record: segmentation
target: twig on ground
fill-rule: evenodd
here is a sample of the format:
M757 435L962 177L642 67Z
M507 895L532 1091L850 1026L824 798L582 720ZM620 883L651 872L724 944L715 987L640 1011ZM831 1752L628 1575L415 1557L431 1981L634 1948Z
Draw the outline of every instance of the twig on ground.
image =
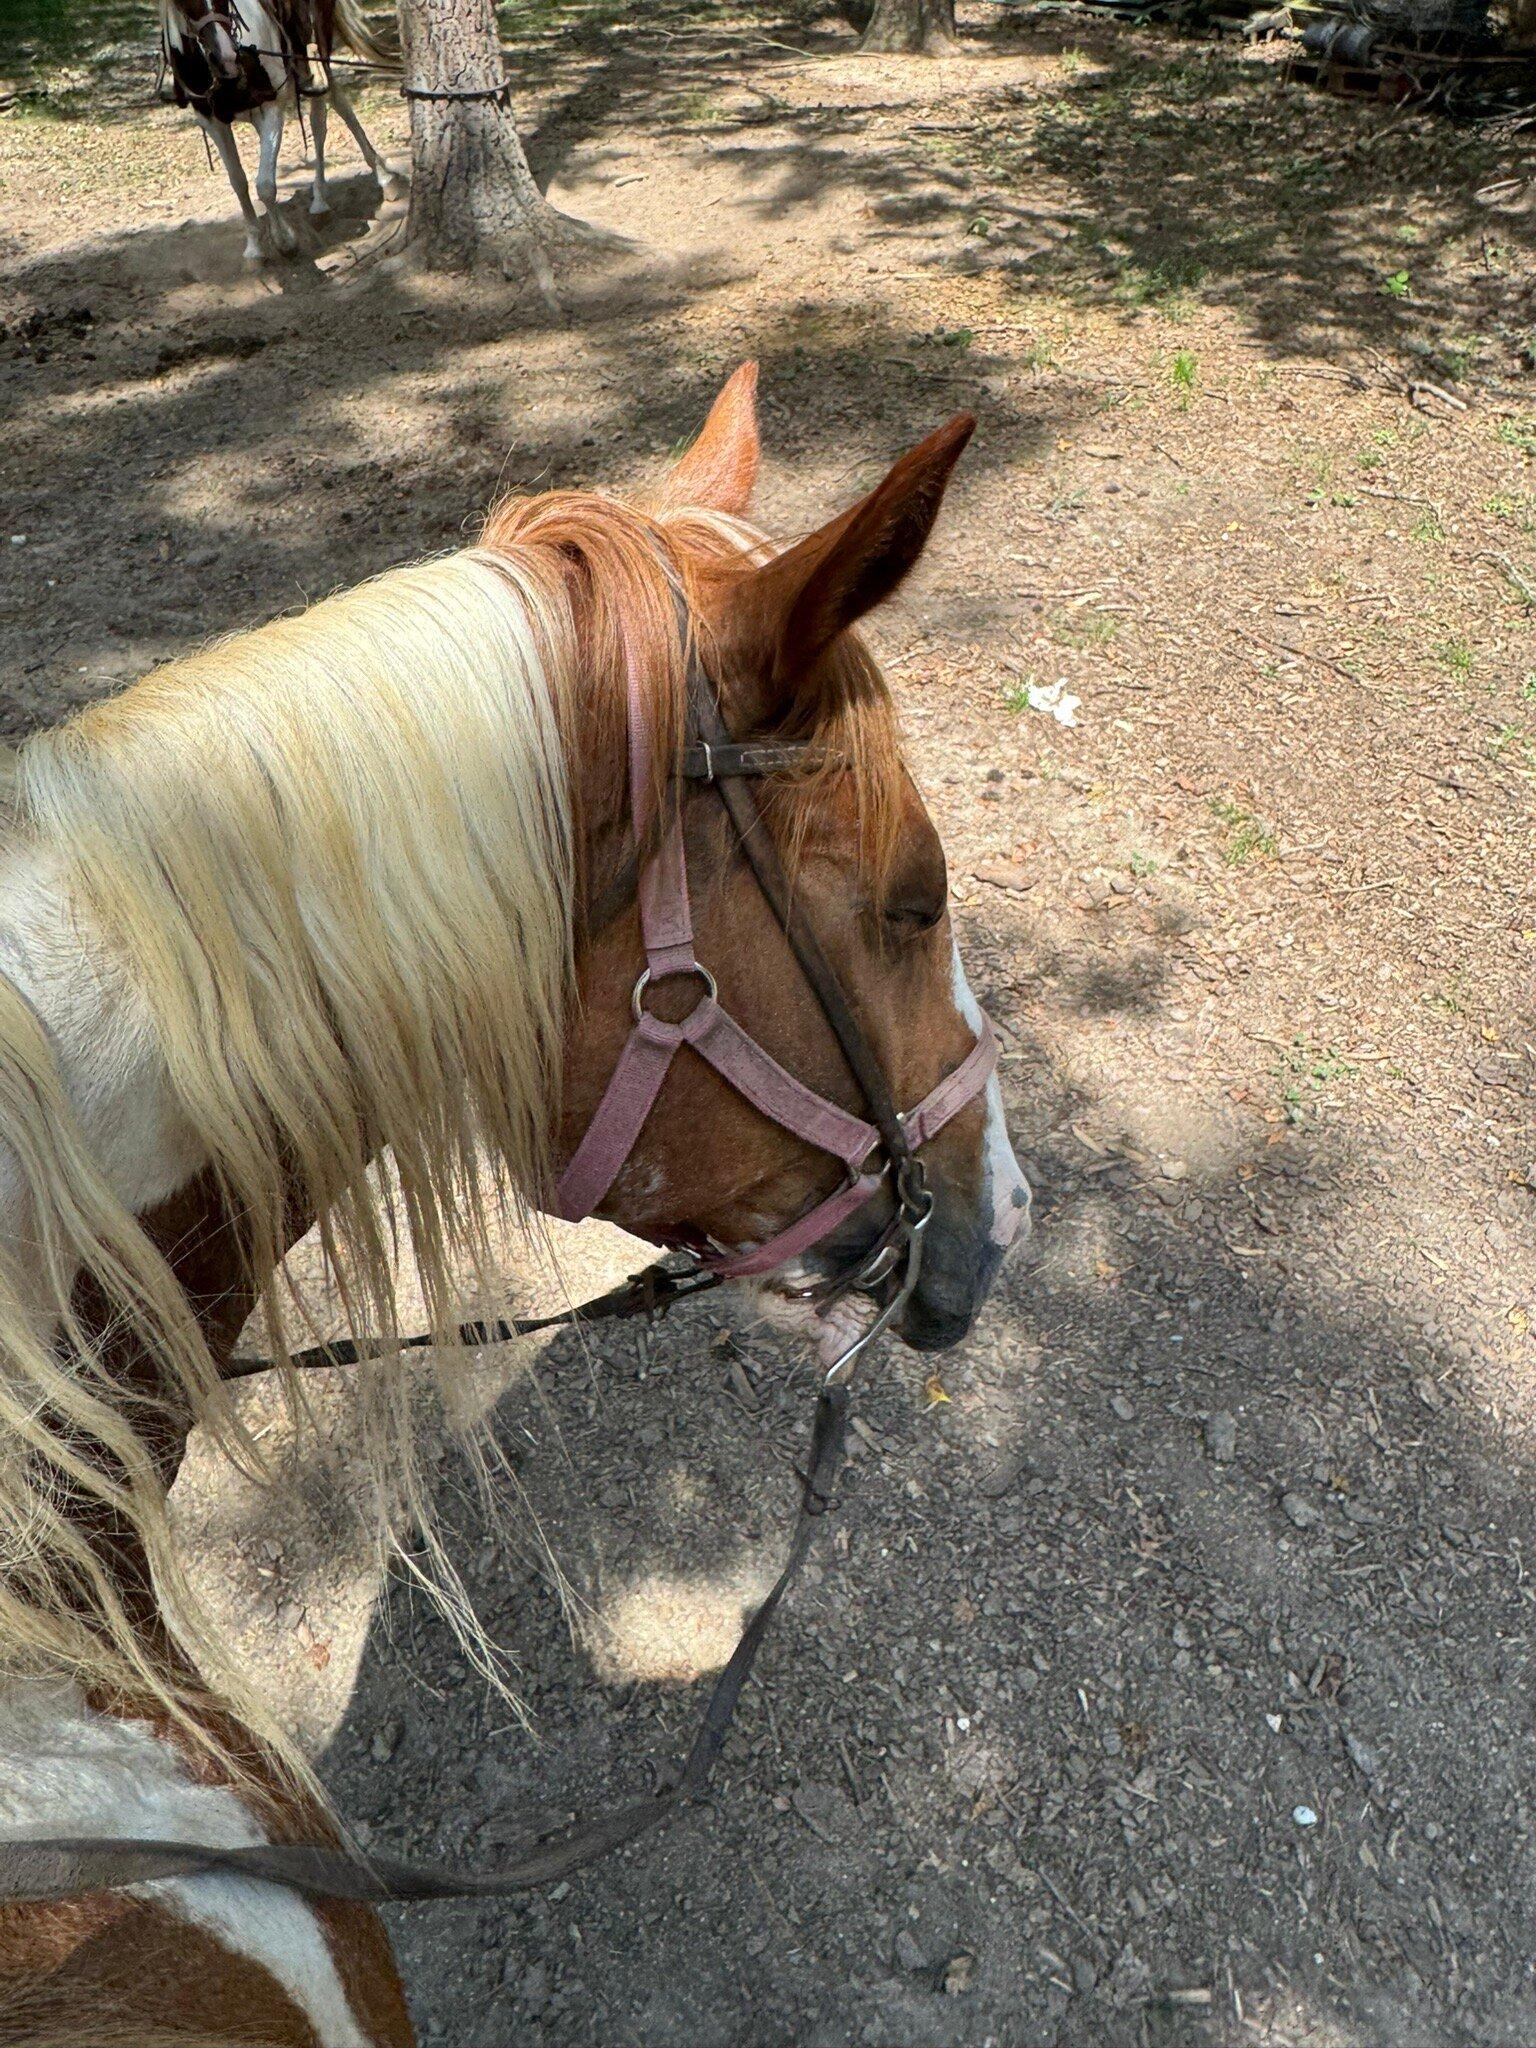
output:
M1332 658L1304 647L1294 647L1271 640L1246 628L1234 625L1230 629L1239 636L1269 651L1323 667L1356 686L1365 687L1360 677Z

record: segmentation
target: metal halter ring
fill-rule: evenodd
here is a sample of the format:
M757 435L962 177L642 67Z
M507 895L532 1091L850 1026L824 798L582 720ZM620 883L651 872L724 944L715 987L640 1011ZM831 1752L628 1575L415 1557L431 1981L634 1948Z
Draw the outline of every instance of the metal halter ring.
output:
M717 983L711 972L701 964L695 962L691 966L676 970L676 975L689 974L697 976L704 984L705 994L702 1000L714 1002L718 995ZM643 995L652 980L651 968L647 967L641 971L632 993L632 1013L637 1024L646 1013L643 1006ZM662 978L669 981L677 976L669 973Z

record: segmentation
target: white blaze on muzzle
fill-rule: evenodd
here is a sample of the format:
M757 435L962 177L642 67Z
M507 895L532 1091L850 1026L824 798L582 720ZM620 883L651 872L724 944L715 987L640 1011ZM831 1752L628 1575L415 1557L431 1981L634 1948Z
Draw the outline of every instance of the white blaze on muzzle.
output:
M984 1131L981 1199L982 1221L991 1242L1001 1250L1007 1248L1028 1224L1031 1199L1030 1188L1013 1152L1006 1125L999 1079L995 1070L988 1079L985 1092L986 1122ZM972 1029L979 1032L985 1019L966 977L957 942L952 940L952 990L957 1009Z

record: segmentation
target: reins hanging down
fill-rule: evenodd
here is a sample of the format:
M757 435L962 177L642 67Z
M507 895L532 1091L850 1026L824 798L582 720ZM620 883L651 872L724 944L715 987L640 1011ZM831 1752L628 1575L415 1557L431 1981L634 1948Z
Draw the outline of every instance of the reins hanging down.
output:
M749 778L785 770L805 760L805 746L732 741L693 646L690 617L679 596L679 624L688 673L691 731L681 766L684 779L712 786L724 803L742 850L866 1101L867 1121L815 1093L787 1071L718 1004L715 977L695 958L681 809L670 819L654 852L633 869L647 960L632 991L633 1028L596 1112L558 1184L556 1207L570 1221L586 1216L601 1202L638 1139L675 1057L686 1044L767 1117L845 1165L846 1184L750 1253L696 1258L679 1270L660 1260L622 1286L578 1307L547 1317L466 1322L457 1331L462 1344L478 1346L568 1324L664 1313L678 1300L742 1275L769 1272L817 1244L889 1188L894 1210L854 1272L808 1291L823 1304L859 1292L878 1304L872 1320L827 1369L818 1397L795 1529L784 1566L716 1681L682 1769L666 1789L540 1841L516 1862L479 1875L386 1856L364 1858L331 1844L284 1844L225 1850L184 1842L102 1838L17 1839L0 1844L0 1900L54 1899L204 1873L243 1876L316 1896L372 1901L497 1897L557 1881L649 1831L704 1794L756 1657L783 1599L803 1567L816 1524L830 1508L848 1422L849 1380L860 1357L899 1314L919 1283L925 1234L934 1207L918 1151L984 1088L999 1058L996 1039L985 1021L966 1059L909 1113L898 1111L880 1061L815 936L801 918ZM640 678L632 659L628 671L630 796L635 846L647 846L650 738ZM654 981L695 976L703 994L680 1024L658 1018L644 1006ZM382 1355L396 1347L347 1339L302 1350L290 1362L302 1368L339 1367ZM231 1360L224 1376L236 1380L271 1368L273 1360L242 1357ZM437 1341L425 1333L403 1341L410 1350Z
M221 1875L267 1882L310 1896L376 1903L502 1897L560 1881L642 1836L703 1796L730 1729L735 1709L778 1608L803 1567L818 1520L830 1507L846 1434L850 1393L845 1385L824 1387L819 1398L795 1531L781 1575L752 1617L710 1695L682 1769L663 1790L538 1840L522 1857L484 1873L462 1872L437 1864L352 1851L330 1844L267 1844L229 1849L169 1840L97 1837L16 1839L0 1843L0 1903L55 1900L121 1890L161 1879Z

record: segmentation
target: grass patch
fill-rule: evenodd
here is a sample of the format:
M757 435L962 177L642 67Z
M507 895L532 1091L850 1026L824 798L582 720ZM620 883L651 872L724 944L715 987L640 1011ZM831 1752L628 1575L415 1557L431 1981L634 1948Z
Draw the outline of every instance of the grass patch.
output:
M1089 606L1080 611L1055 617L1050 625L1051 638L1056 644L1083 651L1107 645L1115 637L1119 624L1114 618L1096 612Z
M1484 502L1483 510L1492 517L1517 526L1525 534L1536 534L1536 495L1529 493L1500 493L1491 494Z
M1458 636L1450 636L1435 645L1434 653L1457 680L1464 680L1470 677L1474 663L1473 652L1466 640Z
M1272 860L1278 856L1278 841L1273 831L1259 819L1257 815L1233 799L1211 797L1208 807L1224 829L1221 857L1227 866L1239 867L1255 859Z
M1169 368L1169 378L1175 389L1187 396L1195 391L1197 383L1197 363L1194 354L1186 349L1180 349L1174 356Z
M1501 421L1498 428L1498 438L1502 444L1514 447L1529 456L1536 457L1536 417L1518 419L1506 419Z
M1121 265L1112 294L1122 304L1133 306L1152 306L1169 313L1178 311L1186 297L1199 286L1206 274L1206 267L1193 257L1180 256L1163 259L1148 266L1127 261Z
M1411 296L1411 280L1410 273L1404 269L1389 275L1382 280L1380 289L1383 294L1396 299L1405 299Z
M1358 1070L1332 1046L1316 1046L1298 1037L1282 1053L1274 1070L1283 1083L1282 1102L1288 1122L1302 1123L1321 1094L1336 1083L1354 1078Z
M1423 542L1443 542L1447 537L1445 527L1438 514L1432 511L1426 511L1420 515L1411 530L1411 537L1415 540Z

